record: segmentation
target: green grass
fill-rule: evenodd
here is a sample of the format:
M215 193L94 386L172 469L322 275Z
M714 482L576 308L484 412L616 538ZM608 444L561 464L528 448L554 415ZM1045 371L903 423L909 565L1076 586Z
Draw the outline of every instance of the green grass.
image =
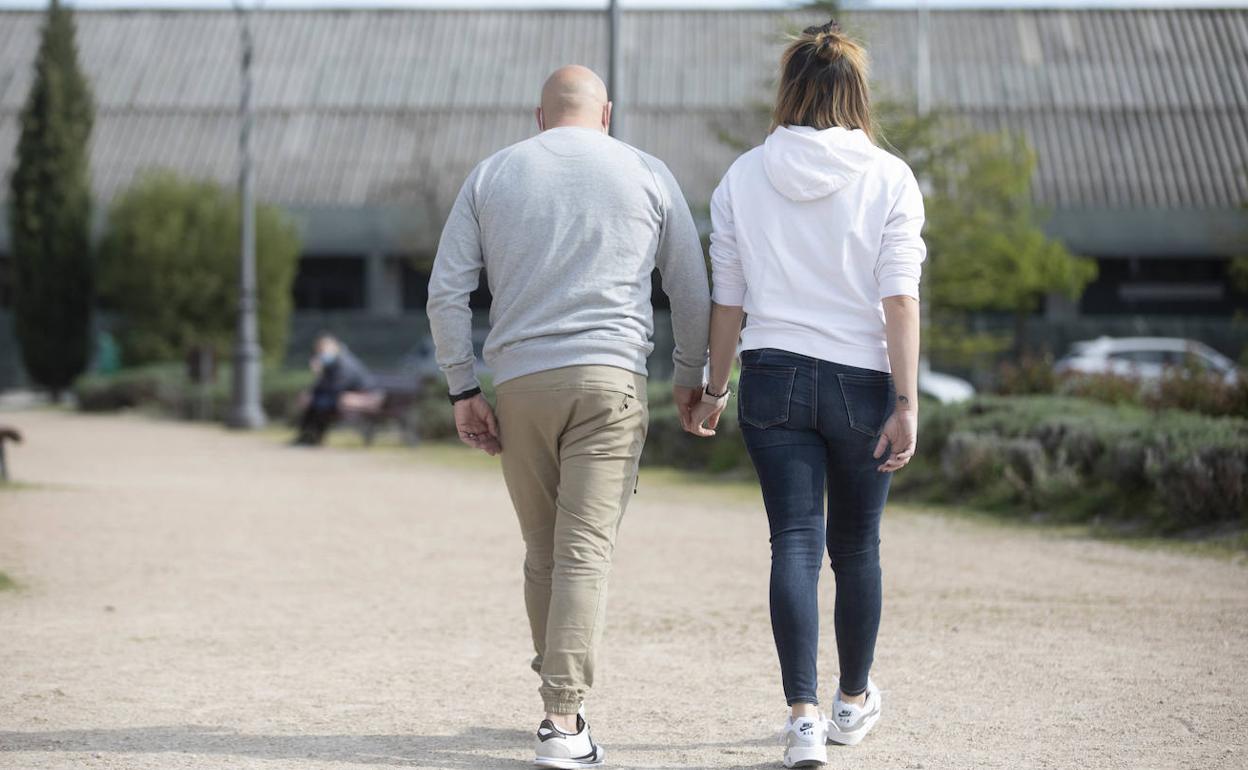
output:
M49 484L38 484L10 479L6 481L0 481L0 491L7 492L19 492L38 489L47 489L53 486Z

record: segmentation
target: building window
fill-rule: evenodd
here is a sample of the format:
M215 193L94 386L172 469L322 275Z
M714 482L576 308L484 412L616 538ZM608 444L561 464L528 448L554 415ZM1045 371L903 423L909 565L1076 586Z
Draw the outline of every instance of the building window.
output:
M1099 269L1098 277L1085 291L1080 303L1080 312L1090 315L1186 315L1209 316L1230 315L1241 301L1231 283L1228 270L1229 262L1226 258L1196 256L1159 259L1101 258L1097 260Z
M357 256L306 256L300 259L293 289L295 309L299 311L326 311L363 310L366 305L366 267L364 258Z
M429 266L433 259L413 260L409 258L403 258L401 272L403 310L408 311L424 311L428 298ZM487 310L491 307L492 297L488 289L488 281L484 269L480 276L478 288L469 295L469 306L475 310ZM423 264L419 269L414 263Z
M429 274L427 265L429 260L420 260L425 263L424 269L418 269L411 257L402 257L401 262L400 273L402 300L402 308L406 311L423 311L427 303Z

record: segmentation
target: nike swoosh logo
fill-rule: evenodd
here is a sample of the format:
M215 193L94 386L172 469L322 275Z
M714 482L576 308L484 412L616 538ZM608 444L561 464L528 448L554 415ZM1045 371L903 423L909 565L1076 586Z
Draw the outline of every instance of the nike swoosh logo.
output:
M872 711L862 716L852 725L848 727L842 727L838 722L836 726L842 732L851 732L858 729L870 718L879 713L879 708L877 705Z

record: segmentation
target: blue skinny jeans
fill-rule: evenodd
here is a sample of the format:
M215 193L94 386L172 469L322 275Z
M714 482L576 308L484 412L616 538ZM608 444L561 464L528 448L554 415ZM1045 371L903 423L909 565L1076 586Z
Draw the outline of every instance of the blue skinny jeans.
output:
M775 349L744 350L739 388L739 418L744 440L759 478L769 523L771 548L770 613L787 703L817 703L817 658L819 633L818 582L825 546L836 581L834 624L840 668L840 690L852 696L866 689L880 621L882 599L879 526L892 474L877 471L881 461L872 456L881 428L893 409L896 394L890 374L830 362ZM824 510L825 485L827 489L826 520Z

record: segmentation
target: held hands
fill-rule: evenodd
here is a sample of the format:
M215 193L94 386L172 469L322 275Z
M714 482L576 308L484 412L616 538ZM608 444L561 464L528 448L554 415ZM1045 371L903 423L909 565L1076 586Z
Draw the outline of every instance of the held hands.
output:
M888 450L888 458L876 469L881 472L893 472L905 466L913 456L917 447L917 411L911 407L904 407L899 404L882 428L880 437L873 455L877 459L882 458Z
M683 429L698 437L710 437L716 434L715 429L727 403L726 398L722 404L709 404L702 401L704 387L694 388L685 388L674 386L673 391Z
M678 411L678 415L683 429L687 431L691 429L691 413L694 406L701 398L702 387L695 388L673 385L673 399Z
M458 401L453 404L455 422L458 435L462 442L473 448L482 450L493 457L502 451L497 422L492 408L483 395L479 394L471 398Z
M716 435L716 429L721 416L726 406L726 401L719 405L709 404L700 400L694 403L691 413L690 424L686 429L695 436L702 437L710 437Z

